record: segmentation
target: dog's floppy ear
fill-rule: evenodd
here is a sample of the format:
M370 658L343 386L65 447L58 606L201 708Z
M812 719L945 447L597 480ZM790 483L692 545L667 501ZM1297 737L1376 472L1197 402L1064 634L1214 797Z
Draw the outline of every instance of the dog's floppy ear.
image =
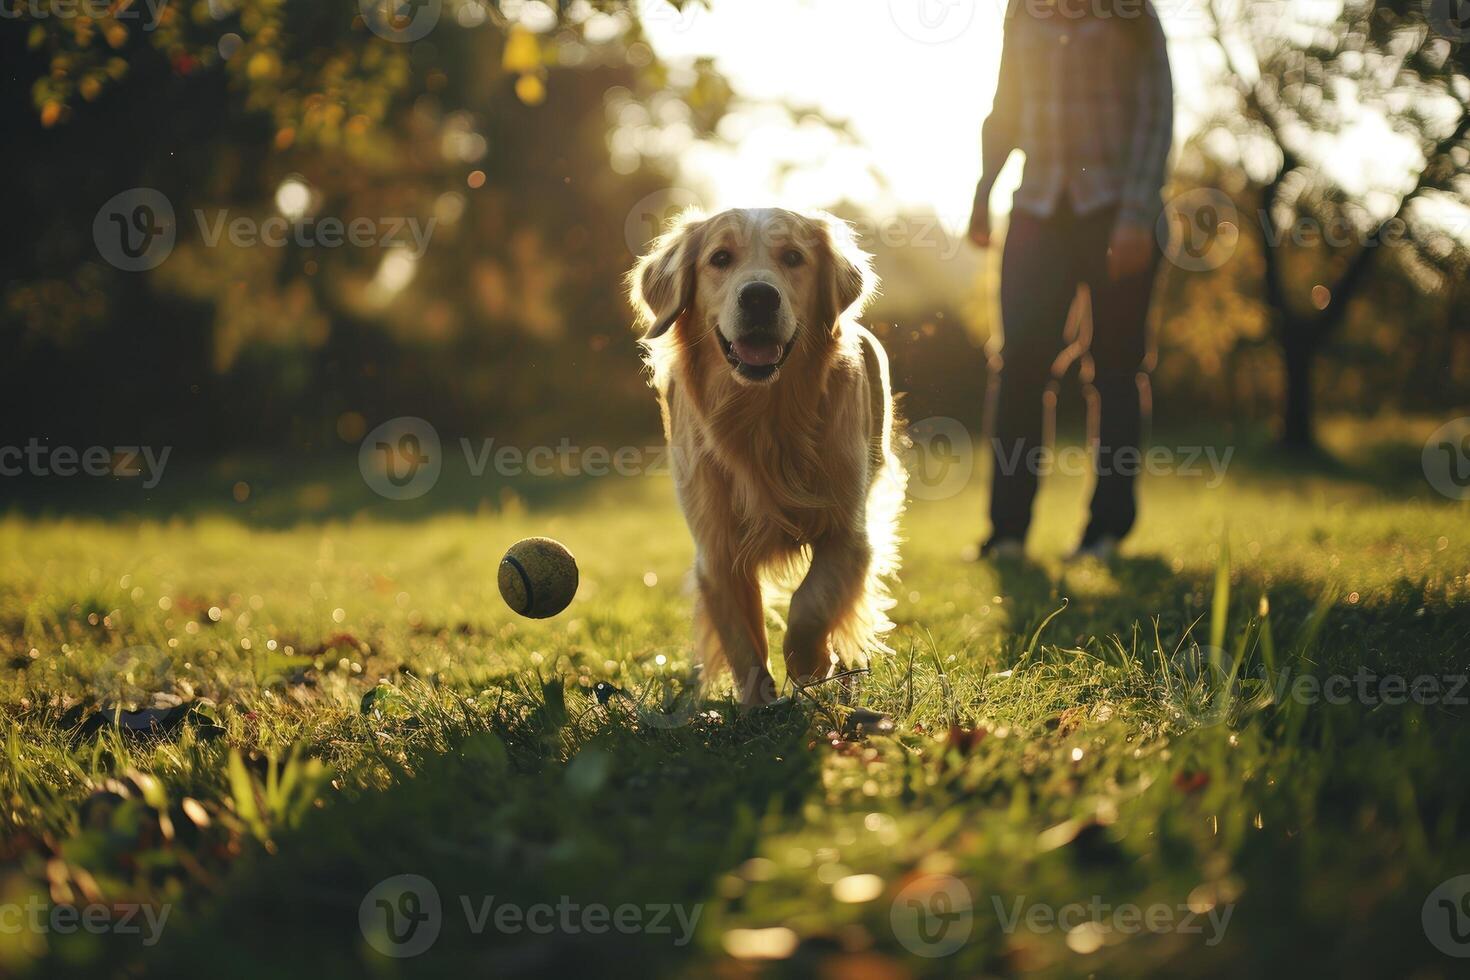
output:
M838 329L841 317L851 309L860 312L877 288L877 280L871 269L871 257L858 247L850 227L847 223L829 215L818 216L822 262L819 303L821 320L834 332Z
M631 301L645 330L641 341L647 342L662 336L692 304L695 290L695 268L704 224L699 213L690 211L681 215L638 262L629 275Z

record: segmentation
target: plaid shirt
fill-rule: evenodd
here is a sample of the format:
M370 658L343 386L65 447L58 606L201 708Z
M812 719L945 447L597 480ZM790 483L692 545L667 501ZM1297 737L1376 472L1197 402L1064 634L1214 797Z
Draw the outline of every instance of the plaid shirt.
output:
M1071 1L1054 7L1046 0L1010 0L995 102L983 128L984 200L1012 149L1019 148L1027 155L1023 178L1013 205L1041 217L1050 216L1064 192L1079 214L1111 204L1119 205L1119 220L1151 224L1157 216L1173 132L1172 84L1165 43L1156 12L1147 0L1118 0L1111 17L1080 16L1081 5Z

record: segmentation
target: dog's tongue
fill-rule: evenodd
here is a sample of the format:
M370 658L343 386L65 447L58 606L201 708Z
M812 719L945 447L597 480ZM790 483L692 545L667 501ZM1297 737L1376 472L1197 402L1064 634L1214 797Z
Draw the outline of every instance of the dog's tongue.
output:
M781 352L781 346L774 342L753 342L737 340L732 343L732 347L739 360L746 365L755 366L763 366L774 365L780 360Z

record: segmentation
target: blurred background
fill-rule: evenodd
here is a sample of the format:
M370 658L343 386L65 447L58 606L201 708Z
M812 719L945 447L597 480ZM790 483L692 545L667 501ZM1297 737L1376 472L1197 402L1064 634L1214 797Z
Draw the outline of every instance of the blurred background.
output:
M963 239L1006 16L1003 0L716 0L712 3L506 0L135 0L93 4L27 0L0 20L10 233L0 241L0 368L8 443L174 446L174 466L253 454L306 461L355 453L365 432L398 415L427 418L442 435L533 442L658 439L658 415L639 362L621 277L665 220L684 207L773 204L828 208L855 223L885 285L868 318L888 345L909 418L945 415L980 426L999 255L975 252ZM1469 178L1470 20L1455 0L1159 0L1176 75L1178 127L1169 207L1159 229L1173 242L1156 307L1159 355L1152 388L1160 425L1268 435L1300 450L1319 443L1324 418L1430 415L1470 402ZM1083 402L1075 384L1061 386L1060 425L1076 424Z

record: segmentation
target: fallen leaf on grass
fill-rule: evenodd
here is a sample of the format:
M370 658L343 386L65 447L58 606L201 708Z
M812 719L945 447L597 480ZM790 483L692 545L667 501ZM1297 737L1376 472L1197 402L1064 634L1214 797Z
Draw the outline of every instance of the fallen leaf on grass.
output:
M1210 781L1209 773L1201 771L1180 771L1175 774L1172 781L1175 788L1184 794L1192 794L1204 788Z
M951 724L944 740L944 747L937 755L939 772L943 772L948 766L951 755L959 759L967 758L989 734L989 730L980 726L969 728L955 724Z
M895 727L892 717L885 713L856 707L849 712L843 722L843 734L849 738L860 737L865 734L891 734Z

